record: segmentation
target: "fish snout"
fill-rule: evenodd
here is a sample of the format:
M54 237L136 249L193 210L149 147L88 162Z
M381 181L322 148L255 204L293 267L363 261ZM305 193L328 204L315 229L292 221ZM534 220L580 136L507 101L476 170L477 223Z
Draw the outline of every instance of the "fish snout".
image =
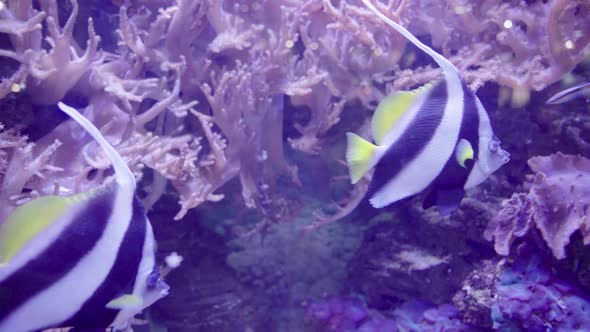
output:
M503 161L504 164L509 162L510 160L510 156L511 156L509 152L505 150L500 148L498 152Z
M156 288L160 291L162 297L168 295L170 288L170 286L165 282L161 279L160 278L157 282Z

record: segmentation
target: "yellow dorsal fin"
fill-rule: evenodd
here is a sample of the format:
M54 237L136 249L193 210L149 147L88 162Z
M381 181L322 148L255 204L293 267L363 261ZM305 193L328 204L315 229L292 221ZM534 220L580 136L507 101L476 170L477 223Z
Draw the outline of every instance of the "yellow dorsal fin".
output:
M0 265L6 264L31 240L38 234L42 232L57 220L69 209L75 205L89 199L94 191L91 191L73 196L65 197L51 195L38 198L19 206L8 216L4 222L0 223Z
M378 145L382 144L386 135L399 119L405 111L409 109L409 108L415 100L417 96L427 90L433 83L428 83L412 91L397 91L389 95L382 100L378 106L372 118L371 126L373 138Z
M462 167L466 168L466 164L467 160L472 159L473 161L474 157L474 151L470 142L464 139L461 139L457 145L456 147L455 156L457 161Z
M66 211L71 202L67 198L56 196L45 196L33 200L16 208L0 226L0 263L5 264L9 262L33 237L44 230Z
M349 132L347 135L347 148L346 157L352 184L357 183L370 169L373 163L373 158L378 147L376 146L357 135Z

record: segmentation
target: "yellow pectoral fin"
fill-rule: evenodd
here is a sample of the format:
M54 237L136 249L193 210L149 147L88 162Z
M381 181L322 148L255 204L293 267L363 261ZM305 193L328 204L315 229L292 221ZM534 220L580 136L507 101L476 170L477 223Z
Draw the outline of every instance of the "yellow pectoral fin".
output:
M356 183L371 169L371 162L377 148L377 147L354 133L347 133L347 148L346 157L352 184Z
M66 211L71 202L69 198L54 196L45 196L33 200L16 208L0 226L0 265L7 264L30 240L49 226L62 214Z
M466 168L466 162L471 159L472 161L474 158L474 152L471 144L467 140L463 139L461 139L457 145L455 153L455 156L457 161L462 167Z
M114 299L107 303L105 307L111 309L117 310L126 309L137 308L141 308L143 304L143 300L139 296L132 294L126 294Z

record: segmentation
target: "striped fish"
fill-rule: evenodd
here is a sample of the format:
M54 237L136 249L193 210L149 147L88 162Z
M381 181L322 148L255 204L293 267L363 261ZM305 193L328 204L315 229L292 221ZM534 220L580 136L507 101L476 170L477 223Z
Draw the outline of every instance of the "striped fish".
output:
M0 331L21 332L33 331L54 327L73 327L85 329L114 327L125 328L132 317L143 309L167 294L169 287L159 278L159 270L155 263L155 244L153 232L144 210L135 193L135 180L132 173L115 149L106 141L96 127L74 109L60 102L58 107L81 125L100 145L113 164L117 180L102 188L68 197L48 196L38 198L16 208L13 212L0 226Z
M417 39L409 32L382 14L367 0L361 0L378 17L432 57L443 70L442 77L414 91L398 91L384 98L378 106L372 118L371 128L375 145L352 133L347 133L347 158L352 184L356 183L373 168L375 169L367 195L372 206L380 208L424 191L429 191L423 205L425 209L437 204L440 214L447 215L458 207L464 195L464 190L476 186L509 160L509 153L500 147L500 142L494 134L486 111L478 98L462 79L453 64Z
M581 97L587 98L590 97L590 82L584 82L577 85L561 91L553 96L547 100L546 104L559 104L567 102L575 99Z

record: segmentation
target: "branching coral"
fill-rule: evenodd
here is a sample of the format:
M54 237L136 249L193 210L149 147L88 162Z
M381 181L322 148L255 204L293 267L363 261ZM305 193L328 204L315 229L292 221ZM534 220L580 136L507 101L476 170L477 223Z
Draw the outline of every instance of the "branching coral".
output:
M21 136L14 130L4 130L4 126L0 122L0 175L5 175L7 170L8 164L8 155L7 150L16 148L23 147L26 143L26 137Z
M10 212L15 203L23 203L31 197L36 197L42 194L53 193L59 193L61 188L57 182L51 180L54 174L63 170L59 167L52 164L51 159L62 144L57 139L46 145L40 148L34 143L27 142L27 137L19 135L18 131L11 129L2 131L3 127L0 123L0 220L3 220ZM25 186L30 182L38 183L47 181L47 185L40 186L36 186L37 189L42 187L47 190L34 189L23 193L23 189L30 188Z
M485 237L489 240L494 240L497 253L507 256L515 239L526 235L535 229L540 232L545 242L556 258L561 259L566 257L565 247L569 242L573 233L579 230L582 234L586 245L590 244L590 223L588 206L590 205L590 195L587 184L590 179L590 160L580 156L565 155L559 153L546 157L534 157L529 160L529 165L536 174L531 177L531 187L529 192L525 194L521 193L515 194L508 200L503 203L503 208L497 216L491 220L485 233Z
M81 100L85 113L122 152L138 177L144 165L154 170L153 183L146 183L149 205L157 202L169 180L179 194L180 209L177 219L204 202L223 200L222 186L235 177L239 179L245 206L258 208L271 221L285 216L288 200L280 195L276 179L285 174L298 186L296 167L285 161L283 124L295 130L286 138L291 148L313 155L321 154L327 132L340 125L344 113L361 107L370 109L391 90L422 84L438 76L438 70L428 66L415 69L395 70L412 64L411 55L400 61L406 41L398 34L387 28L356 1L269 1L155 0L125 3L118 8L117 46L113 52L103 52L92 21L88 21L87 40L75 40L73 31L79 14L78 1L70 0L71 9L64 24L60 24L58 10L63 10L59 1L9 0L0 11L0 33L7 34L10 44L0 55L15 61L19 67L0 83L0 96L25 88L35 104L52 104L65 97ZM539 89L554 81L582 60L588 49L588 21L582 19L589 9L584 1L536 2L525 8L519 1L505 2L490 0L477 7L465 1L450 1L448 7L429 0L414 1L375 1L378 8L422 38L430 36L435 47L440 47L461 70L466 80L475 88L491 80L512 87ZM107 169L100 156L93 155L91 140L70 135L66 126L57 128L27 151L29 161L43 156L42 151L54 152L49 159L53 184L26 176L6 196L19 195L21 190L45 194L61 187L63 192L76 192L110 178L94 171ZM341 206L331 219L338 219L355 207L364 190L358 187L348 203ZM293 113L309 113L309 117L289 117ZM8 155L12 163L17 163L16 152ZM513 28L503 28L506 20L511 20ZM76 179L75 174L84 174L89 180ZM69 148L55 147L56 139ZM560 47L571 41L572 48Z
M220 5L209 6L205 1L182 1L158 12L153 12L149 6L138 5L136 15L127 17L127 8L121 6L120 51L118 55L109 55L92 64L80 93L88 98L86 114L105 134L128 160L130 167L140 176L141 165L146 165L159 171L155 178L172 180L181 194L182 209L177 217L206 200L220 200L223 196L214 196L212 192L239 173L247 206L261 206L264 193L259 192L272 184L274 174L287 167L282 155L282 130L276 124L282 123L282 99L279 88L272 92L253 72L268 72L268 78L280 76L271 72L277 68L267 66L271 59L261 59L257 65L238 62L220 68L202 55L196 59L194 50L199 48L194 39L198 38L208 9L212 18L219 15L235 16L224 12ZM62 32L58 31L56 20L57 7L55 0L46 8L48 15L47 24L53 46L50 53L30 47L23 47L35 68L22 66L37 79L28 85L34 100L39 103L54 102L62 98L61 87L70 90L73 84L66 82L51 91L61 95L48 96L44 92L43 85L55 83L50 75L67 70L52 60L65 59L76 54L71 35L77 12L77 3L73 2L74 9ZM77 192L102 181L101 171L96 176L95 171L108 168L101 158L97 159L86 144L90 141L85 136L81 141L71 135L77 131L64 124L36 143L40 150L56 139L68 145L67 150L58 151L53 157L61 172L51 177L67 192ZM84 73L80 66L87 67L89 58L93 60L98 40L89 24L90 43L86 55L63 64L69 69L78 68L80 74ZM181 122L190 114L196 114L203 128L196 128L193 138L187 136L186 125ZM27 186L40 193L51 192L44 184L28 182ZM92 181L65 180L79 173L92 176ZM233 28L232 24L242 19L236 16L235 20L222 21L219 27ZM181 38L186 26L192 27L193 39ZM20 193L26 184L21 181L10 192ZM162 190L151 190L149 200L155 201ZM203 113L193 110L199 101L204 102ZM79 76L69 73L66 79L78 80ZM19 4L33 12L31 3ZM16 4L4 11L12 14ZM156 130L151 129L153 120L157 122ZM18 158L13 157L10 163L16 165ZM230 93L235 100L225 99ZM208 72L208 65L217 68ZM31 151L29 158L35 158L35 153ZM261 169L258 164L269 164ZM194 87L203 86L202 92ZM199 136L206 138L205 143Z
M581 0L573 1L563 0L531 3L518 1L486 1L480 4L466 1L450 1L449 6L436 1L423 0L408 6L405 15L411 17L409 29L418 35L431 35L434 46L442 47L444 55L448 56L461 71L466 81L476 89L489 80L512 88L540 90L559 79L576 65L589 56L590 24L585 18L590 11L590 3ZM401 72L397 77L407 77L408 72ZM431 79L428 74L424 79Z
M9 92L6 88L9 84L25 84L24 78L28 75L26 82L27 86L36 92L30 95L37 104L53 104L62 99L68 91L72 89L83 75L94 65L100 63L102 59L97 49L100 37L95 34L92 18L88 23L88 32L89 38L86 50L82 52L80 48L74 40L72 34L78 11L78 4L76 0L71 1L73 9L65 25L61 28L59 22L56 0L41 2L42 11L37 12L33 9L31 0L23 1L12 0L7 3L6 8L0 11L0 32L10 34L14 50L3 50L0 55L14 59L21 63L21 70L17 71L3 86L0 96L4 96ZM43 36L40 32L42 19L44 20L48 34L44 39L51 47L47 50L42 47Z
M441 74L425 57L355 0L163 0L117 1L119 5L99 14L112 18L114 34L99 36L100 22L83 19L86 2L71 0L0 0L0 33L6 36L0 55L12 70L0 83L0 98L31 98L35 112L55 112L54 102L62 100L77 107L121 154L137 178L145 207L166 205L164 213L154 220L195 218L189 211L207 202L230 201L219 210L239 210L225 221L211 220L217 231L250 235L266 226L269 232L232 241L234 253L220 249L218 258L229 264L219 271L229 276L232 290L214 291L218 281L211 273L211 289L198 305L213 315L200 324L209 328L241 325L243 316L225 325L220 322L242 308L243 315L261 303L273 309L289 298L299 309L312 296L339 292L344 285L362 293L369 306L390 309L380 315L359 301L337 300L309 308L323 330L467 330L452 305L399 304L415 297L438 303L447 303L478 260L494 255L489 245L480 238L485 219L495 214L501 195L514 186L500 175L466 198L462 209L447 220L400 202L399 218L391 219L391 210L363 225L346 223L317 228L350 214L365 197L368 178L351 187L341 162L346 131L361 132L376 105L388 92L424 84ZM555 1L485 0L475 4L466 0L374 0L376 7L449 58L475 90L489 82L524 91L539 90L560 78L588 56L590 6L586 0ZM110 164L96 144L74 123L66 121L28 141L18 126L0 129L0 222L13 207L33 197L50 194L67 195L87 190L112 180ZM516 194L490 224L485 237L495 240L497 253L508 254L514 241L537 232L557 258L563 258L569 240L576 231L590 244L590 226L587 219L588 194L582 184L589 180L590 162L581 157L557 155L531 159L530 192ZM529 281L530 273L516 283L503 277L494 291L496 260L483 283L475 274L463 288L474 310L487 314L497 290L496 324L527 318L517 296L531 288L553 296L556 289L573 302L583 303L573 290L543 281L541 287ZM586 151L582 116L574 115L558 126ZM331 214L296 211L305 189L324 192L327 200L309 205ZM196 293L191 291L180 297L183 305ZM180 209L170 213L168 205L178 200ZM295 238L293 230L314 229ZM346 233L335 234L334 227L345 225ZM187 305L179 317L195 313ZM551 312L544 309L540 315L546 323ZM252 297L235 293L243 286ZM297 172L309 170L300 182ZM253 214L239 207L257 208ZM185 225L187 235L196 230ZM469 323L482 317L474 313ZM286 219L291 222L267 227ZM289 219L294 212L304 217ZM219 246L228 238L215 240ZM332 197L336 205L325 204ZM250 225L236 225L236 219ZM254 230L242 230L255 223ZM84 25L82 33L73 28Z

